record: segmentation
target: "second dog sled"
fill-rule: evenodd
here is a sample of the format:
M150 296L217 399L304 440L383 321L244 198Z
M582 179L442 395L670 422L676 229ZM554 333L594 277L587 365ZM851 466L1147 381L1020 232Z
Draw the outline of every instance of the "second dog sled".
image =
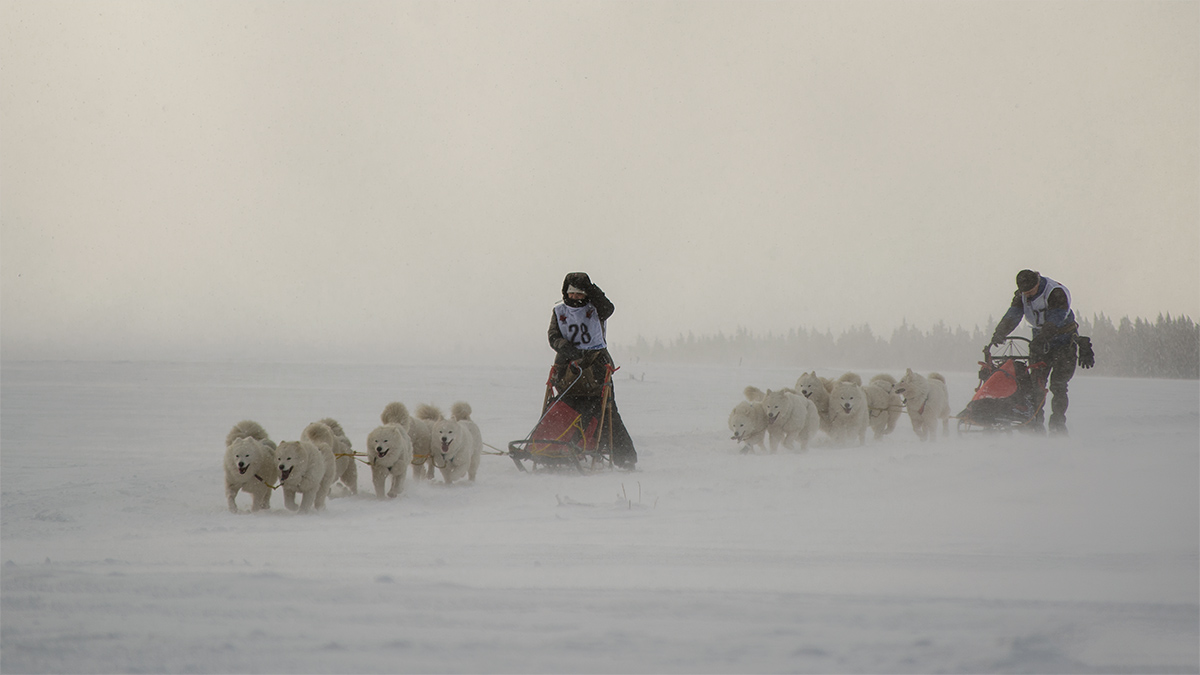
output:
M1009 336L994 356L991 343L983 349L985 360L980 362L979 384L972 399L957 416L959 432L982 431L986 432L1007 431L1032 427L1046 404L1048 368L1046 363L1032 360L1029 349L1030 339Z
M566 468L585 473L612 467L612 375L616 369L606 364L599 396L574 396L585 389L584 368L575 362L561 366L552 366L546 386L541 415L535 427L526 438L508 443L508 455L522 472Z

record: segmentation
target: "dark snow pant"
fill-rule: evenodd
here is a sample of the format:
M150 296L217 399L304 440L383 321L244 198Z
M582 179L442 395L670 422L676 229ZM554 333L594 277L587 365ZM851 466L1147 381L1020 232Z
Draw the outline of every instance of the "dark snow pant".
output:
M610 395L609 413L604 424L605 429L600 429L600 449L610 451L614 465L624 468L632 468L637 463L637 454L632 440L617 409L614 397ZM597 397L564 397L564 401L578 412L585 420L598 419L601 411L601 399ZM608 431L609 421L611 418L611 445Z
M1045 362L1049 367L1048 387L1051 397L1051 416L1049 422L1050 433L1066 433L1066 412L1069 404L1068 391L1068 384L1076 369L1077 361L1077 346L1073 339L1062 346L1042 355L1034 355L1040 360ZM1044 420L1044 408L1037 413L1035 427L1042 428Z

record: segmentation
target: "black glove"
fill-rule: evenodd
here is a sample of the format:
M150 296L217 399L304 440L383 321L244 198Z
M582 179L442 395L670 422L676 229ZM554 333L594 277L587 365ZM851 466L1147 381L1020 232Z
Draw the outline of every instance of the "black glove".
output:
M572 345L563 348L560 353L568 362L580 360L584 355L583 351Z
M1006 336L1002 336L995 334L991 337L990 346L1003 346L1006 342Z
M1041 333L1033 337L1029 344L1029 353L1032 358L1042 358L1047 354L1047 350L1049 339L1045 334Z
M1095 363L1094 354L1090 338L1085 336L1077 336L1076 340L1078 347L1078 364L1081 368L1088 369L1094 367Z

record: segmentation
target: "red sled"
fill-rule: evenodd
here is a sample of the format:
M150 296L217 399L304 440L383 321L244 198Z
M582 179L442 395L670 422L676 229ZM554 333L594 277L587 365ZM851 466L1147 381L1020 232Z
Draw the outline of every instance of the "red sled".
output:
M511 441L508 445L508 454L522 472L547 468L573 468L584 474L602 468L611 468L612 428L611 398L613 368L607 365L600 400L570 398L571 388L581 379L583 371L578 365L568 364L562 367L578 371L574 380L566 385L556 386L556 369L560 366L552 366L546 388L541 416L535 427L525 439ZM598 403L598 407L589 404L596 411L589 411L580 403ZM578 410L572 403L580 406Z
M972 399L957 416L959 432L970 431L997 432L1023 428L1033 424L1043 410L1047 393L1046 381L1048 368L1042 361L1031 363L1028 338L1008 337L996 356L991 353L992 345L984 347L985 361L980 361L979 384Z

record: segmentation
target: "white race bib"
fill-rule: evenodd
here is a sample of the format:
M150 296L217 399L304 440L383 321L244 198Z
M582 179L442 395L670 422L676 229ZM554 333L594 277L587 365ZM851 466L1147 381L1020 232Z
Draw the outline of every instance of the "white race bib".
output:
M554 310L560 332L578 348L585 351L603 349L607 347L605 337L606 323L599 319L598 312L591 304L587 304L582 307L571 307L565 304L559 304Z
M1070 294L1066 287L1044 276L1042 277L1046 282L1046 286L1042 293L1032 299L1022 296L1022 300L1025 318L1032 326L1040 328L1045 321L1049 294L1056 288L1062 289L1068 300L1068 306L1070 306Z

